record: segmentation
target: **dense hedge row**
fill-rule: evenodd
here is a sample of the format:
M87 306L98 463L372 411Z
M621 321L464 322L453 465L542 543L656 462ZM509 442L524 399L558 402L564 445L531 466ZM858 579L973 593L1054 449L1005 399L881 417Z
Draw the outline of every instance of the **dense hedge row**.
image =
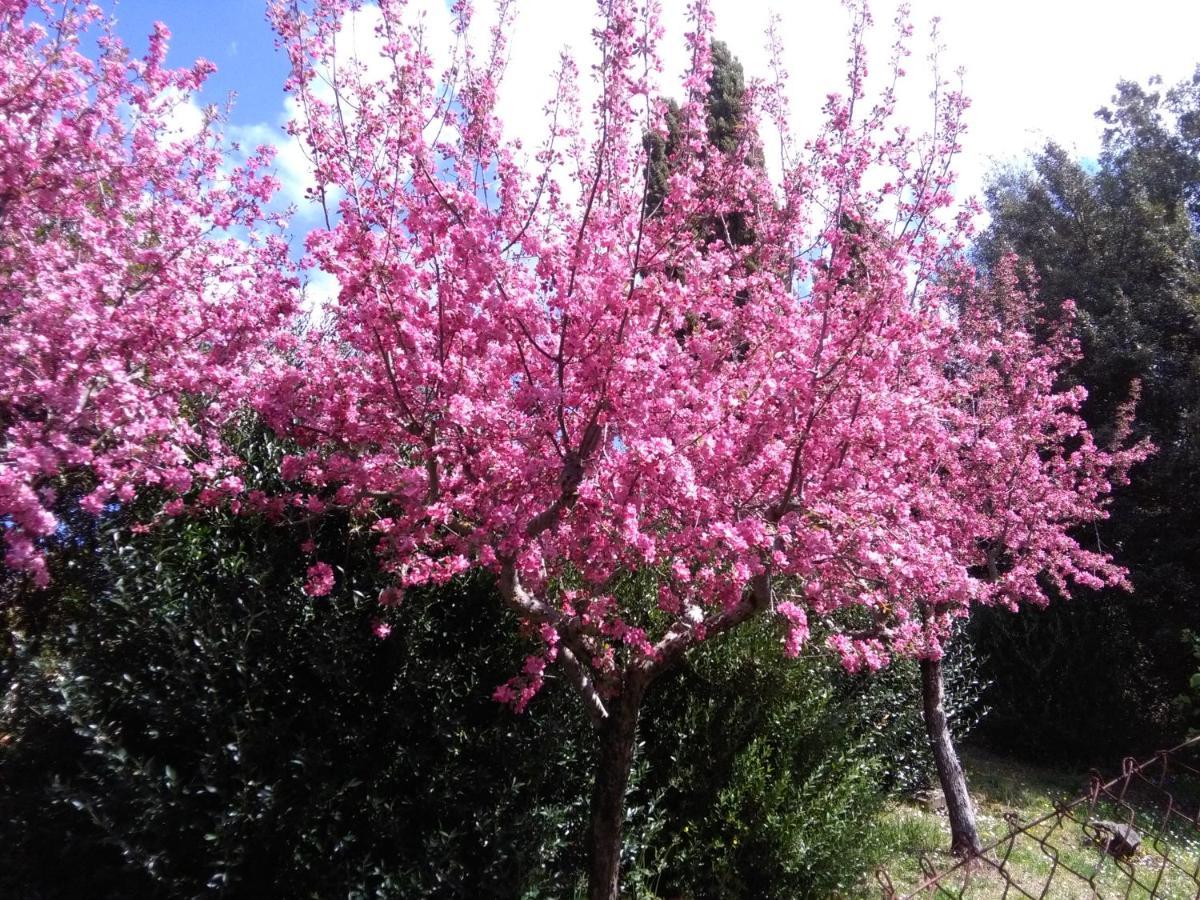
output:
M54 595L10 593L0 765L0 895L26 898L242 896L321 897L559 897L578 891L593 747L589 725L567 687L552 680L526 714L518 717L490 699L491 690L516 671L528 646L484 579L410 595L398 609L381 610L369 538L333 521L312 535L218 512L185 518L144 535L132 534L116 512L106 524L77 530L60 551ZM846 676L819 652L789 662L775 651L781 636L765 623L716 642L656 687L641 725L639 759L629 799L626 882L636 895L714 897L823 896L858 879L873 859L872 822L889 791L911 788L927 776L914 672L903 665L874 678ZM306 535L337 565L337 590L320 600L302 594L296 547Z

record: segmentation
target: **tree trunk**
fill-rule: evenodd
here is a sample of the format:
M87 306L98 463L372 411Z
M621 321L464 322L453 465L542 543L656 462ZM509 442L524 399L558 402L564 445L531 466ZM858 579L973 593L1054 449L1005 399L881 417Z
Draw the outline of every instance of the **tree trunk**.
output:
M589 900L619 900L620 860L626 791L634 757L636 728L644 686L627 683L619 697L613 699L609 706L609 716L599 727L599 753L591 803L589 853Z
M979 854L982 848L976 825L974 811L964 773L950 734L944 703L944 680L941 660L920 659L924 718L941 786L945 797L951 829L951 850L955 855L968 856Z

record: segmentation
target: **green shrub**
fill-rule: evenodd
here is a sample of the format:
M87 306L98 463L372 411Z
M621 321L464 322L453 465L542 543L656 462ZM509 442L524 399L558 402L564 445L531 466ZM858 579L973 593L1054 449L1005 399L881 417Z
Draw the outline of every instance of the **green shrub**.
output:
M490 691L518 667L522 648L486 582L476 580L413 596L390 616L394 631L385 641L372 634L379 586L366 541L344 540L322 552L340 573L336 593L316 600L301 593L296 535L261 522L212 514L139 538L118 532L95 564L103 568L108 585L98 596L58 596L60 619L39 641L12 654L0 773L6 816L0 860L0 894L7 896L457 896L513 896L575 868L587 778L575 759L586 750L586 724L575 715L573 700L551 687L534 717L517 719L491 700ZM84 859L93 860L92 871L74 881Z
M568 897L580 890L593 750L592 734L569 687L553 677L526 714L517 717L489 697L517 669L529 646L484 577L410 594L399 608L381 610L376 598L382 584L368 535L346 520L293 528L221 512L183 516L144 535L131 532L129 510L97 523L75 521L56 550L57 577L49 594L30 594L12 580L4 585L10 639L2 657L5 698L0 725L0 896L28 898L111 897ZM625 879L633 896L824 897L855 882L874 859L872 819L889 792L911 789L928 777L915 666L899 664L875 676L848 676L818 651L786 661L771 623L760 622L716 641L656 685L647 704L629 802ZM335 592L315 600L301 591L306 538L337 573ZM393 630L382 640L373 632L381 617Z
M789 661L778 652L779 634L769 623L759 621L713 643L654 689L642 725L642 766L630 803L635 814L628 829L629 883L646 895L712 898L827 897L850 888L885 850L875 839L875 820L889 794L927 784L931 771L919 705L919 677L914 664L901 662L875 675L848 675L826 654L811 652ZM977 694L966 665L952 666L951 693L962 711L972 710Z

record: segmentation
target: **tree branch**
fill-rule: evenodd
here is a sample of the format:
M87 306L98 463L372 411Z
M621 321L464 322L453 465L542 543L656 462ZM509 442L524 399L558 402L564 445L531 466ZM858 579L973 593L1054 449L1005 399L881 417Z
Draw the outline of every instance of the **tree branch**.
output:
M608 719L609 715L603 699L600 695L586 665L581 662L570 647L560 642L558 649L557 661L561 664L568 678L579 693L583 701L585 709L594 726L599 727Z
M711 615L701 624L706 639L731 629L771 606L773 591L769 574L764 573L752 578L742 599L738 604ZM652 680L678 663L686 651L699 642L698 633L701 629L689 622L677 622L655 646L653 656L646 659L641 665L648 681Z
M548 624L555 628L559 635L557 662L561 663L569 679L581 696L586 710L594 725L598 725L608 718L608 711L586 664L580 660L586 652L579 639L583 635L577 624L569 621L558 609L533 595L521 583L513 561L505 561L502 566L498 585L501 595L509 606L523 618Z

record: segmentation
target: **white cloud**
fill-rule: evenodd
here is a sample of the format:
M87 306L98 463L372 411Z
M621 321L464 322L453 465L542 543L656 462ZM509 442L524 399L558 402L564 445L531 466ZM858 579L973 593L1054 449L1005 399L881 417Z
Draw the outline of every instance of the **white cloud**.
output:
M191 94L185 94L177 89L172 88L165 92L164 97L169 105L163 120L166 127L164 138L172 142L190 140L200 133L206 123L206 114L196 101L195 96Z
M972 97L967 150L960 167L966 183L979 183L992 160L1012 160L1052 139L1081 155L1094 155L1098 150L1100 129L1093 112L1108 102L1119 79L1143 81L1150 75L1161 74L1169 85L1189 75L1200 58L1194 36L1200 33L1200 4L1147 0L1132 6L1125 3L1016 0L1005 5L961 4L944 15L945 40L951 55L966 65L966 92ZM918 9L934 5L925 1Z
M336 301L340 288L339 284L335 276L320 270L306 270L302 276L304 280L301 305L315 325L319 326L322 320L323 312L329 304Z

